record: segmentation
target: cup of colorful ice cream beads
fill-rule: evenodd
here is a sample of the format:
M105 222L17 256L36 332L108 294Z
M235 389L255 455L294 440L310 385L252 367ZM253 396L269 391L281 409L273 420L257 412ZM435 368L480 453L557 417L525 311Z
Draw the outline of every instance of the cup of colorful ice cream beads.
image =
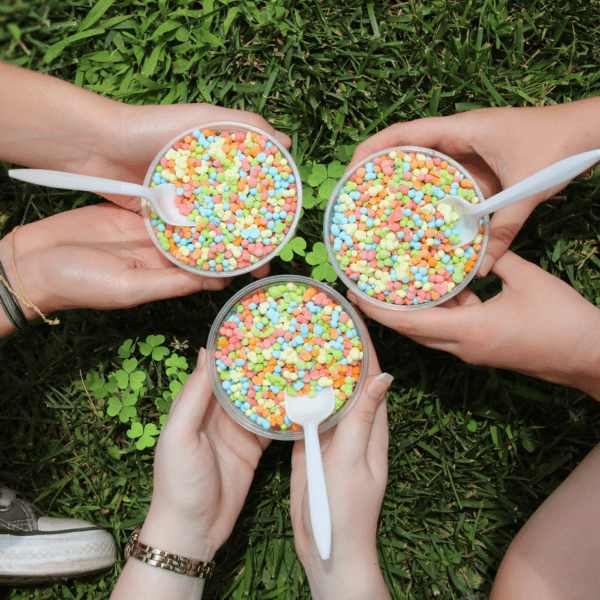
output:
M187 216L190 226L173 226L161 220L146 200L142 200L145 224L154 243L168 260L190 272L209 277L226 277L247 273L270 261L294 235L301 212L302 192L300 176L292 157L277 140L259 128L236 122L216 122L199 125L180 134L162 148L149 167L144 184L150 187L173 182L177 187L176 203L181 214Z
M256 434L274 439L302 439L304 435L301 427L289 420L285 410L285 389L290 395L303 394L314 395L316 390L332 385L335 396L335 412L319 426L320 433L335 425L351 408L364 385L368 368L368 336L365 326L352 306L345 298L327 285L306 277L284 275L265 278L242 289L223 307L212 326L208 342L208 350L215 395L226 412L241 425Z
M418 147L397 147L380 151L367 157L345 174L332 193L325 215L324 226L325 243L331 263L344 284L360 297L373 304L399 310L415 310L439 305L457 294L467 286L480 267L488 243L489 221L487 216L481 221L479 234L471 244L451 250L451 245L461 242L452 222L458 215L432 206L444 197L458 195L474 203L482 201L483 195L471 175L455 160L437 151Z

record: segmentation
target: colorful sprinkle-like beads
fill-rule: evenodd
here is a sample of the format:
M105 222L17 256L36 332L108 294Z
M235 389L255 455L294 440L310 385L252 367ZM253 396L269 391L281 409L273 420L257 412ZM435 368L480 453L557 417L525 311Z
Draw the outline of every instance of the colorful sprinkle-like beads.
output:
M481 201L475 194L473 181L467 178L454 166L439 158L412 152L393 151L386 155L381 155L357 170L348 178L335 201L330 228L330 240L335 260L348 277L366 294L380 301L400 305L418 305L437 300L452 291L474 268L482 245L484 227L480 225L480 233L471 245L452 250L451 245L461 242L451 224L456 216L433 206L438 200L451 195L458 195L473 203Z
M181 214L188 216L190 227L172 226L161 221L155 212L151 213L152 225L161 246L183 264L203 270L230 272L249 266L274 251L287 234L297 209L297 184L290 165L277 146L264 135L245 131L232 133L197 130L176 143L159 161L152 178L152 187L165 183L172 183L177 185L176 203Z
M290 428L295 431L300 427L290 421L285 412L285 393L314 395L315 391L331 385L334 389L336 411L341 408L352 394L360 375L363 356L363 346L354 323L346 311L325 293L311 286L289 282L276 285L250 295L235 306L220 327L215 356L217 369L224 390L236 407L251 420L266 429L283 430Z

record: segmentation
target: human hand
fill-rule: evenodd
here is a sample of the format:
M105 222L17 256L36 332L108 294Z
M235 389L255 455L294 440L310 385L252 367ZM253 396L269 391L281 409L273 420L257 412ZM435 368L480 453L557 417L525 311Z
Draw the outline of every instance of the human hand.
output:
M173 403L169 415L158 442L155 458L154 490L150 510L140 535L141 541L183 556L210 561L217 550L228 538L242 508L262 452L270 442L268 438L259 437L243 428L227 415L212 393L206 350L202 349L199 354L197 367Z
M142 184L151 162L162 147L181 132L204 123L223 121L238 122L259 128L272 135L287 149L291 146L291 138L276 130L262 117L251 112L223 108L204 103L169 105L131 105L113 100L53 77L0 62L0 85L4 91L0 105L0 158L5 161L34 168L56 170ZM139 212L141 205L139 198L105 195L110 200L121 206ZM45 98L40 105L39 97Z
M502 292L483 303L471 290L466 289L440 306L417 311L395 311L383 306L374 306L349 292L348 297L369 317L428 347L449 352L470 363L509 369L556 383L577 388L600 400L600 348L597 343L600 336L600 310L582 297L569 285L511 252L507 251L494 265L492 270L503 282Z
M14 232L14 257L18 275L28 296L45 313L57 310L86 307L103 309L124 308L155 300L189 294L197 291L222 289L230 280L204 277L187 272L165 259L151 241L141 215L107 204L86 207L64 212L26 225ZM11 252L11 234L0 240L0 259L6 271L13 291L21 294L12 267ZM27 317L33 320L37 315L30 309L24 309Z
M447 117L426 118L393 125L383 130L358 146L354 154L351 165L371 154L390 147L403 145L419 146L440 151L455 159L469 171L481 188L483 195L487 198L564 158L586 151L600 148L600 124L596 116L599 108L598 98L540 108L495 108L476 110ZM490 238L485 257L478 275L486 275L506 250L530 214L539 203L550 198L568 184L564 183L497 212L490 222Z
M73 171L106 178L142 184L151 162L161 148L178 134L200 124L221 121L237 122L260 128L276 138L282 146L289 149L292 140L286 135L276 130L260 115L246 111L223 108L209 104L151 105L139 105L118 104L108 124L110 135L99 139L102 146L86 164L71 167L79 170ZM139 212L141 208L140 198L102 194L104 197L123 207Z
M309 578L311 591L315 600L343 598L349 600L353 598L386 599L390 598L379 567L376 546L377 522L387 483L388 461L388 427L385 394L392 380L391 375L381 374L373 346L370 342L370 363L366 387L352 409L337 425L320 436L320 441L332 523L332 545L330 559L321 561L311 529L306 473L304 440L295 442L292 457L291 496L291 514L296 550Z

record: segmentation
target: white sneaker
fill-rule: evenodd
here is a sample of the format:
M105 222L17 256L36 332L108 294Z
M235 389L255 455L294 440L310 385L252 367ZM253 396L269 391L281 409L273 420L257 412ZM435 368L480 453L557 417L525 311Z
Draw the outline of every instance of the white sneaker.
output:
M46 517L37 517L31 504L16 498L15 492L0 487L0 584L40 583L92 574L112 567L116 560L116 548L112 537L103 529L82 520Z

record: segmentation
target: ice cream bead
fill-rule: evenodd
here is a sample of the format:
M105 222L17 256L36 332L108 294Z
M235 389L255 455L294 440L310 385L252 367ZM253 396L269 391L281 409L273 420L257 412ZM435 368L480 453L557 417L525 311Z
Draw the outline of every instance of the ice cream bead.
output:
M177 186L176 204L181 214L187 216L190 225L183 228L164 223L153 210L149 216L156 243L172 256L172 260L207 275L234 275L241 270L246 270L271 254L284 242L295 222L299 208L297 171L286 151L278 146L267 134L247 129L242 130L236 127L218 130L207 127L201 127L183 135L161 154L152 167L149 185L153 187L170 182Z
M363 343L364 327L347 301L325 286L307 278L288 278L281 276L265 279L246 294L244 290L229 303L213 326L210 344L215 371L214 381L222 404L226 403L229 413L246 427L250 424L270 437L285 437L300 430L299 426L290 421L285 412L285 393L314 395L315 391L331 385L334 389L335 401L334 417L348 405L364 379L362 371L365 359Z
M452 250L451 245L461 241L451 223L458 217L443 205L438 208L433 206L438 200L451 195L458 195L473 203L482 201L477 186L455 162L431 151L405 151L401 149L391 149L371 156L345 177L332 195L326 216L326 242L332 262L346 283L356 287L370 298L394 306L421 306L441 301L474 275L486 244L484 220L480 225L480 232L472 244Z

